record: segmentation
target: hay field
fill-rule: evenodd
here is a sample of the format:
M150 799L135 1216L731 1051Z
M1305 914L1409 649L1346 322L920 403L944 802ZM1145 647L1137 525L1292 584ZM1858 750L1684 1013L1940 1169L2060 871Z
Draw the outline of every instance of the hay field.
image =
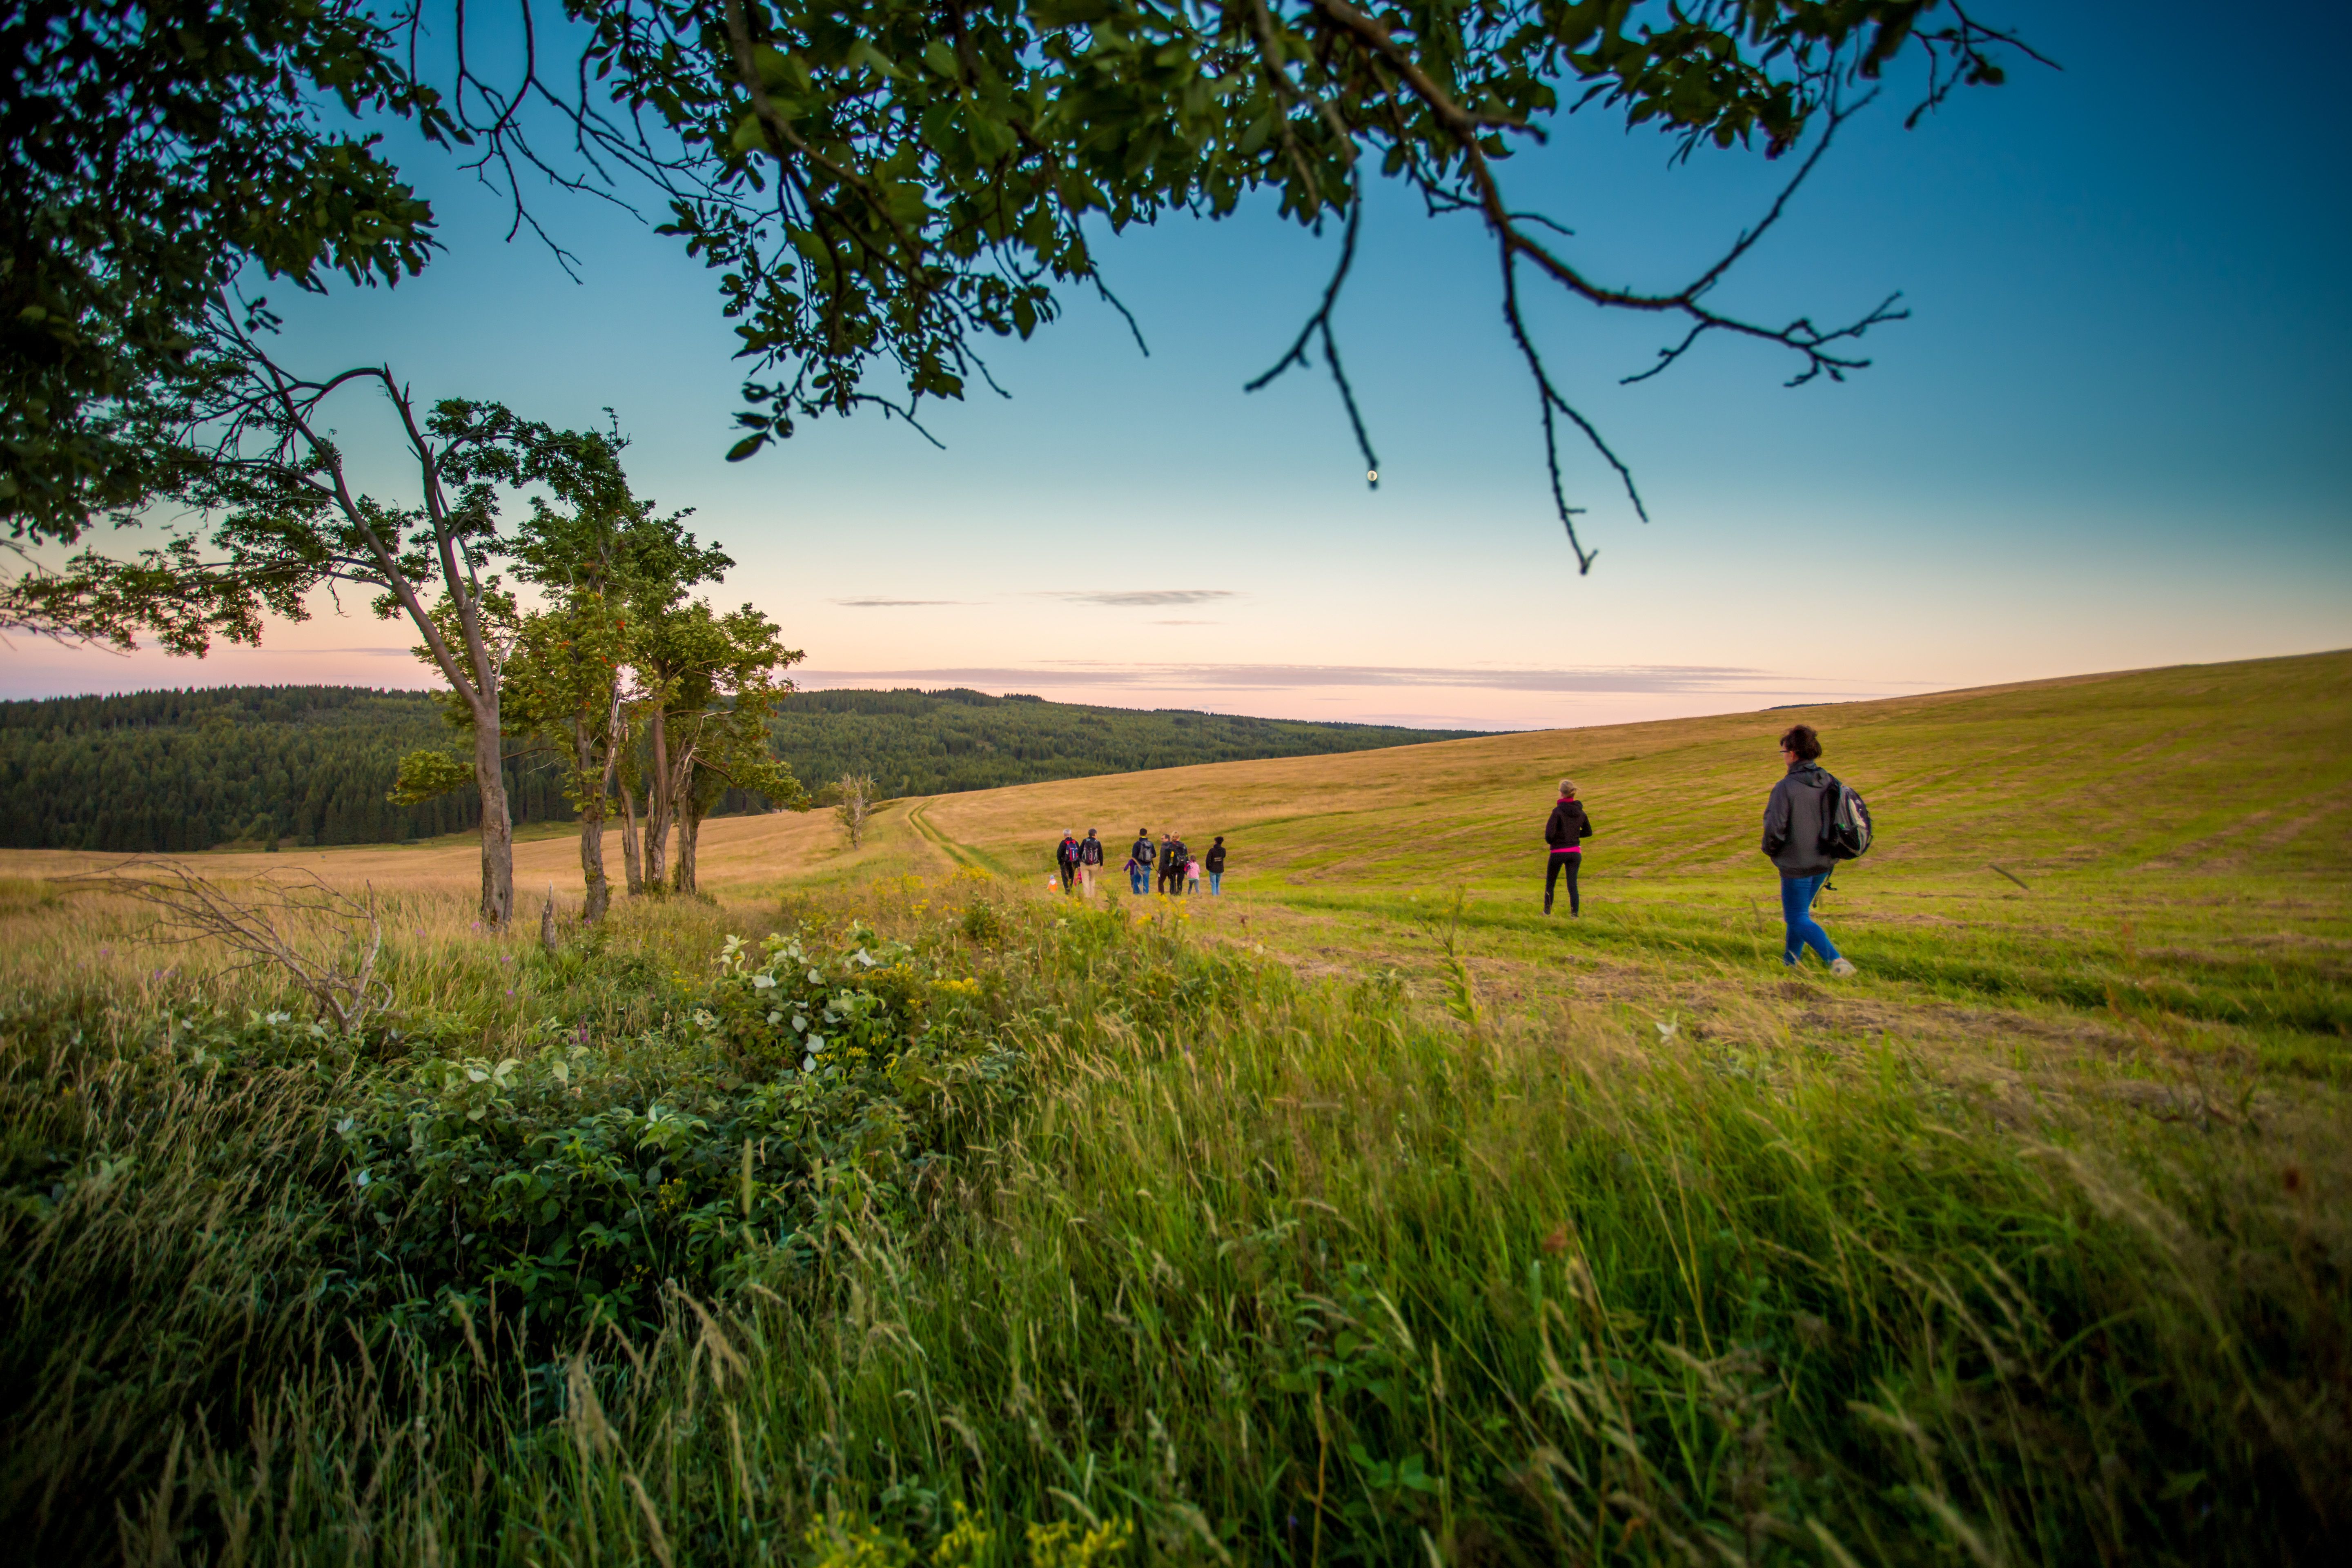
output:
M388 1005L362 1029L320 1026L295 987L207 942L160 947L145 904L59 879L106 859L19 851L0 858L0 1521L26 1561L178 1563L1234 1563L2333 1562L2352 1443L2352 878L2346 875L2352 656L2339 654L1815 709L1834 767L1870 793L1884 836L1822 909L1859 976L1790 975L1754 826L1787 712L1482 739L1346 757L1241 763L894 803L854 853L824 813L706 824L703 900L643 899L541 951L535 894L576 909L576 840L537 833L519 847L516 926L478 927L472 843L193 858L226 884L294 868L377 894ZM1045 886L1060 830L1226 832L1236 853L1225 899L1065 898ZM1559 773L1575 773L1598 823L1581 919L1539 912L1538 828Z
M1687 1015L1741 1014L1748 1037L1808 1027L1983 1045L2026 1028L2057 1058L2115 1060L2151 1030L2203 1055L2332 1081L2352 1063L2352 652L2086 677L1872 702L1467 740L1370 752L1183 768L892 802L852 852L828 812L716 819L704 825L700 875L722 915L970 868L993 873L1024 897L1043 898L1060 831L1103 830L1107 898L1129 900L1116 866L1137 828L1180 830L1197 851L1222 832L1234 851L1223 900L1192 899L1174 911L1202 933L1279 956L1308 977L1385 975L1438 987L1449 942L1494 1005L1528 1012L1578 1000L1666 1002ZM1774 738L1799 718L1823 731L1829 766L1866 791L1879 820L1879 843L1822 897L1822 918L1864 973L1851 986L1783 985L1774 878L1755 849L1762 798L1780 769ZM478 853L470 840L194 858L215 879L297 868L403 900L436 938L467 934ZM89 962L89 931L127 938L138 924L131 910L59 922L37 883L113 863L109 857L13 850L1 855L0 974ZM1574 776L1599 830L1586 847L1581 920L1540 914L1541 824L1559 775ZM530 918L551 887L560 911L579 906L576 836L538 828L516 847L518 909Z

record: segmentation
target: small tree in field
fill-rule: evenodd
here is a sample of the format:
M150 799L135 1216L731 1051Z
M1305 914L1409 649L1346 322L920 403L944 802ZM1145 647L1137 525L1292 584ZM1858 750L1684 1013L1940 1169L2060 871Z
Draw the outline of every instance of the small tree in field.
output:
M679 857L674 889L693 891L692 857L703 805L730 783L760 792L783 805L796 805L801 792L788 772L767 760L765 717L775 697L792 689L783 672L804 655L783 647L779 627L750 605L723 615L698 600L647 613L635 634L633 658L645 691L649 756L645 882L656 889L671 877L666 858L670 829L677 828ZM698 770L702 772L709 795L698 792Z
M576 508L608 507L622 486L615 437L527 422L499 405L447 398L423 408L388 367L359 367L317 382L292 375L262 351L247 328L221 312L189 391L169 412L180 454L168 494L212 520L207 533L184 532L128 562L85 551L63 572L14 584L9 595L19 622L126 647L144 630L175 653L202 656L214 637L257 644L266 614L303 620L310 591L343 584L373 589L375 614L406 620L422 639L420 653L447 682L450 710L472 738L472 781L481 802L481 919L503 925L513 909L511 822L503 780L501 700L504 665L514 627L513 602L492 572L513 542L499 529L499 493L541 487ZM415 487L412 505L387 504L358 490L329 418L331 399L351 387L373 387L391 413ZM454 783L449 766L425 758L404 767L400 799Z
M623 492L593 499L604 504L555 508L534 497L531 518L520 529L513 552L520 576L547 595L542 607L524 616L508 673L511 729L536 737L564 758L566 794L578 814L587 922L601 921L611 898L602 837L615 790L628 805L635 784L634 753L650 704L635 664L651 639L647 620L695 583L718 577L731 563L715 548L705 550L682 526L686 512L667 515ZM632 810L624 815L623 848L628 891L642 890L640 850Z
M872 813L876 790L871 776L860 773L845 773L835 785L841 799L835 808L837 817L847 835L852 849L859 847Z

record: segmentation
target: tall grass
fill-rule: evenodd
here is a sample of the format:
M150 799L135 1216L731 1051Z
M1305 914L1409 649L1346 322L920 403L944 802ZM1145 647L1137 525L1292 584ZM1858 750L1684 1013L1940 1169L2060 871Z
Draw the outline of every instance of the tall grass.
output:
M815 932L862 918L962 975L1018 1082L971 1102L958 1144L885 1183L836 1167L822 1233L761 1252L726 1290L673 1288L646 1331L595 1327L554 1344L485 1316L426 1335L341 1317L307 1194L349 1188L330 1117L362 1082L441 1045L320 1041L289 1019L236 1071L158 1035L151 1004L82 988L25 989L7 1022L0 1109L9 1139L0 1490L8 1551L49 1561L509 1563L1731 1562L2313 1561L2347 1524L2352 1352L2341 1170L2278 1164L2261 1142L2056 1105L2025 1121L1956 1093L1893 1047L1854 1055L1720 1047L1629 1007L1509 1017L1479 1009L1467 970L1454 1008L1419 1007L1390 982L1316 985L1158 919L1024 906L970 879L799 908ZM599 952L484 969L452 932L449 963L492 983L530 965L520 1014L592 1000L630 1031L676 1028L627 999L650 965L690 986L717 943L709 910L651 912ZM45 1196L16 1178L41 1145L89 1151L71 1190ZM498 1049L535 1038L502 996L467 1026ZM412 978L445 1011L467 1005L475 979L427 966Z

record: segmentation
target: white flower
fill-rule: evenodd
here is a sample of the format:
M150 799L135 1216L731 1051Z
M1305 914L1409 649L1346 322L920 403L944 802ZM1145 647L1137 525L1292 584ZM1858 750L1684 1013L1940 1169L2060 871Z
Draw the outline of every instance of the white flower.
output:
M803 1072L813 1070L815 1065L815 1056L812 1053L804 1056L802 1067Z
M752 983L755 990L762 990L773 988L777 983L773 976L763 973L753 975Z
M793 1020L793 1026L795 1032L806 1032L808 1026L808 1019L803 1016L795 1016Z
M771 1026L775 1026L781 1022L783 1016L781 1010L771 1010L767 1016L766 1021Z

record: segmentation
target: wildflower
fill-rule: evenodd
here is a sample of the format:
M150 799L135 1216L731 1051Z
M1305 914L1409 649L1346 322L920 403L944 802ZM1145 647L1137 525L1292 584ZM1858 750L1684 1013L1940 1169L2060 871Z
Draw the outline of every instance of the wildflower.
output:
M1045 1527L1031 1523L1026 1531L1032 1562L1038 1568L1093 1568L1122 1553L1133 1538L1133 1526L1129 1521L1118 1520L1092 1527L1080 1535L1076 1525L1065 1520Z

